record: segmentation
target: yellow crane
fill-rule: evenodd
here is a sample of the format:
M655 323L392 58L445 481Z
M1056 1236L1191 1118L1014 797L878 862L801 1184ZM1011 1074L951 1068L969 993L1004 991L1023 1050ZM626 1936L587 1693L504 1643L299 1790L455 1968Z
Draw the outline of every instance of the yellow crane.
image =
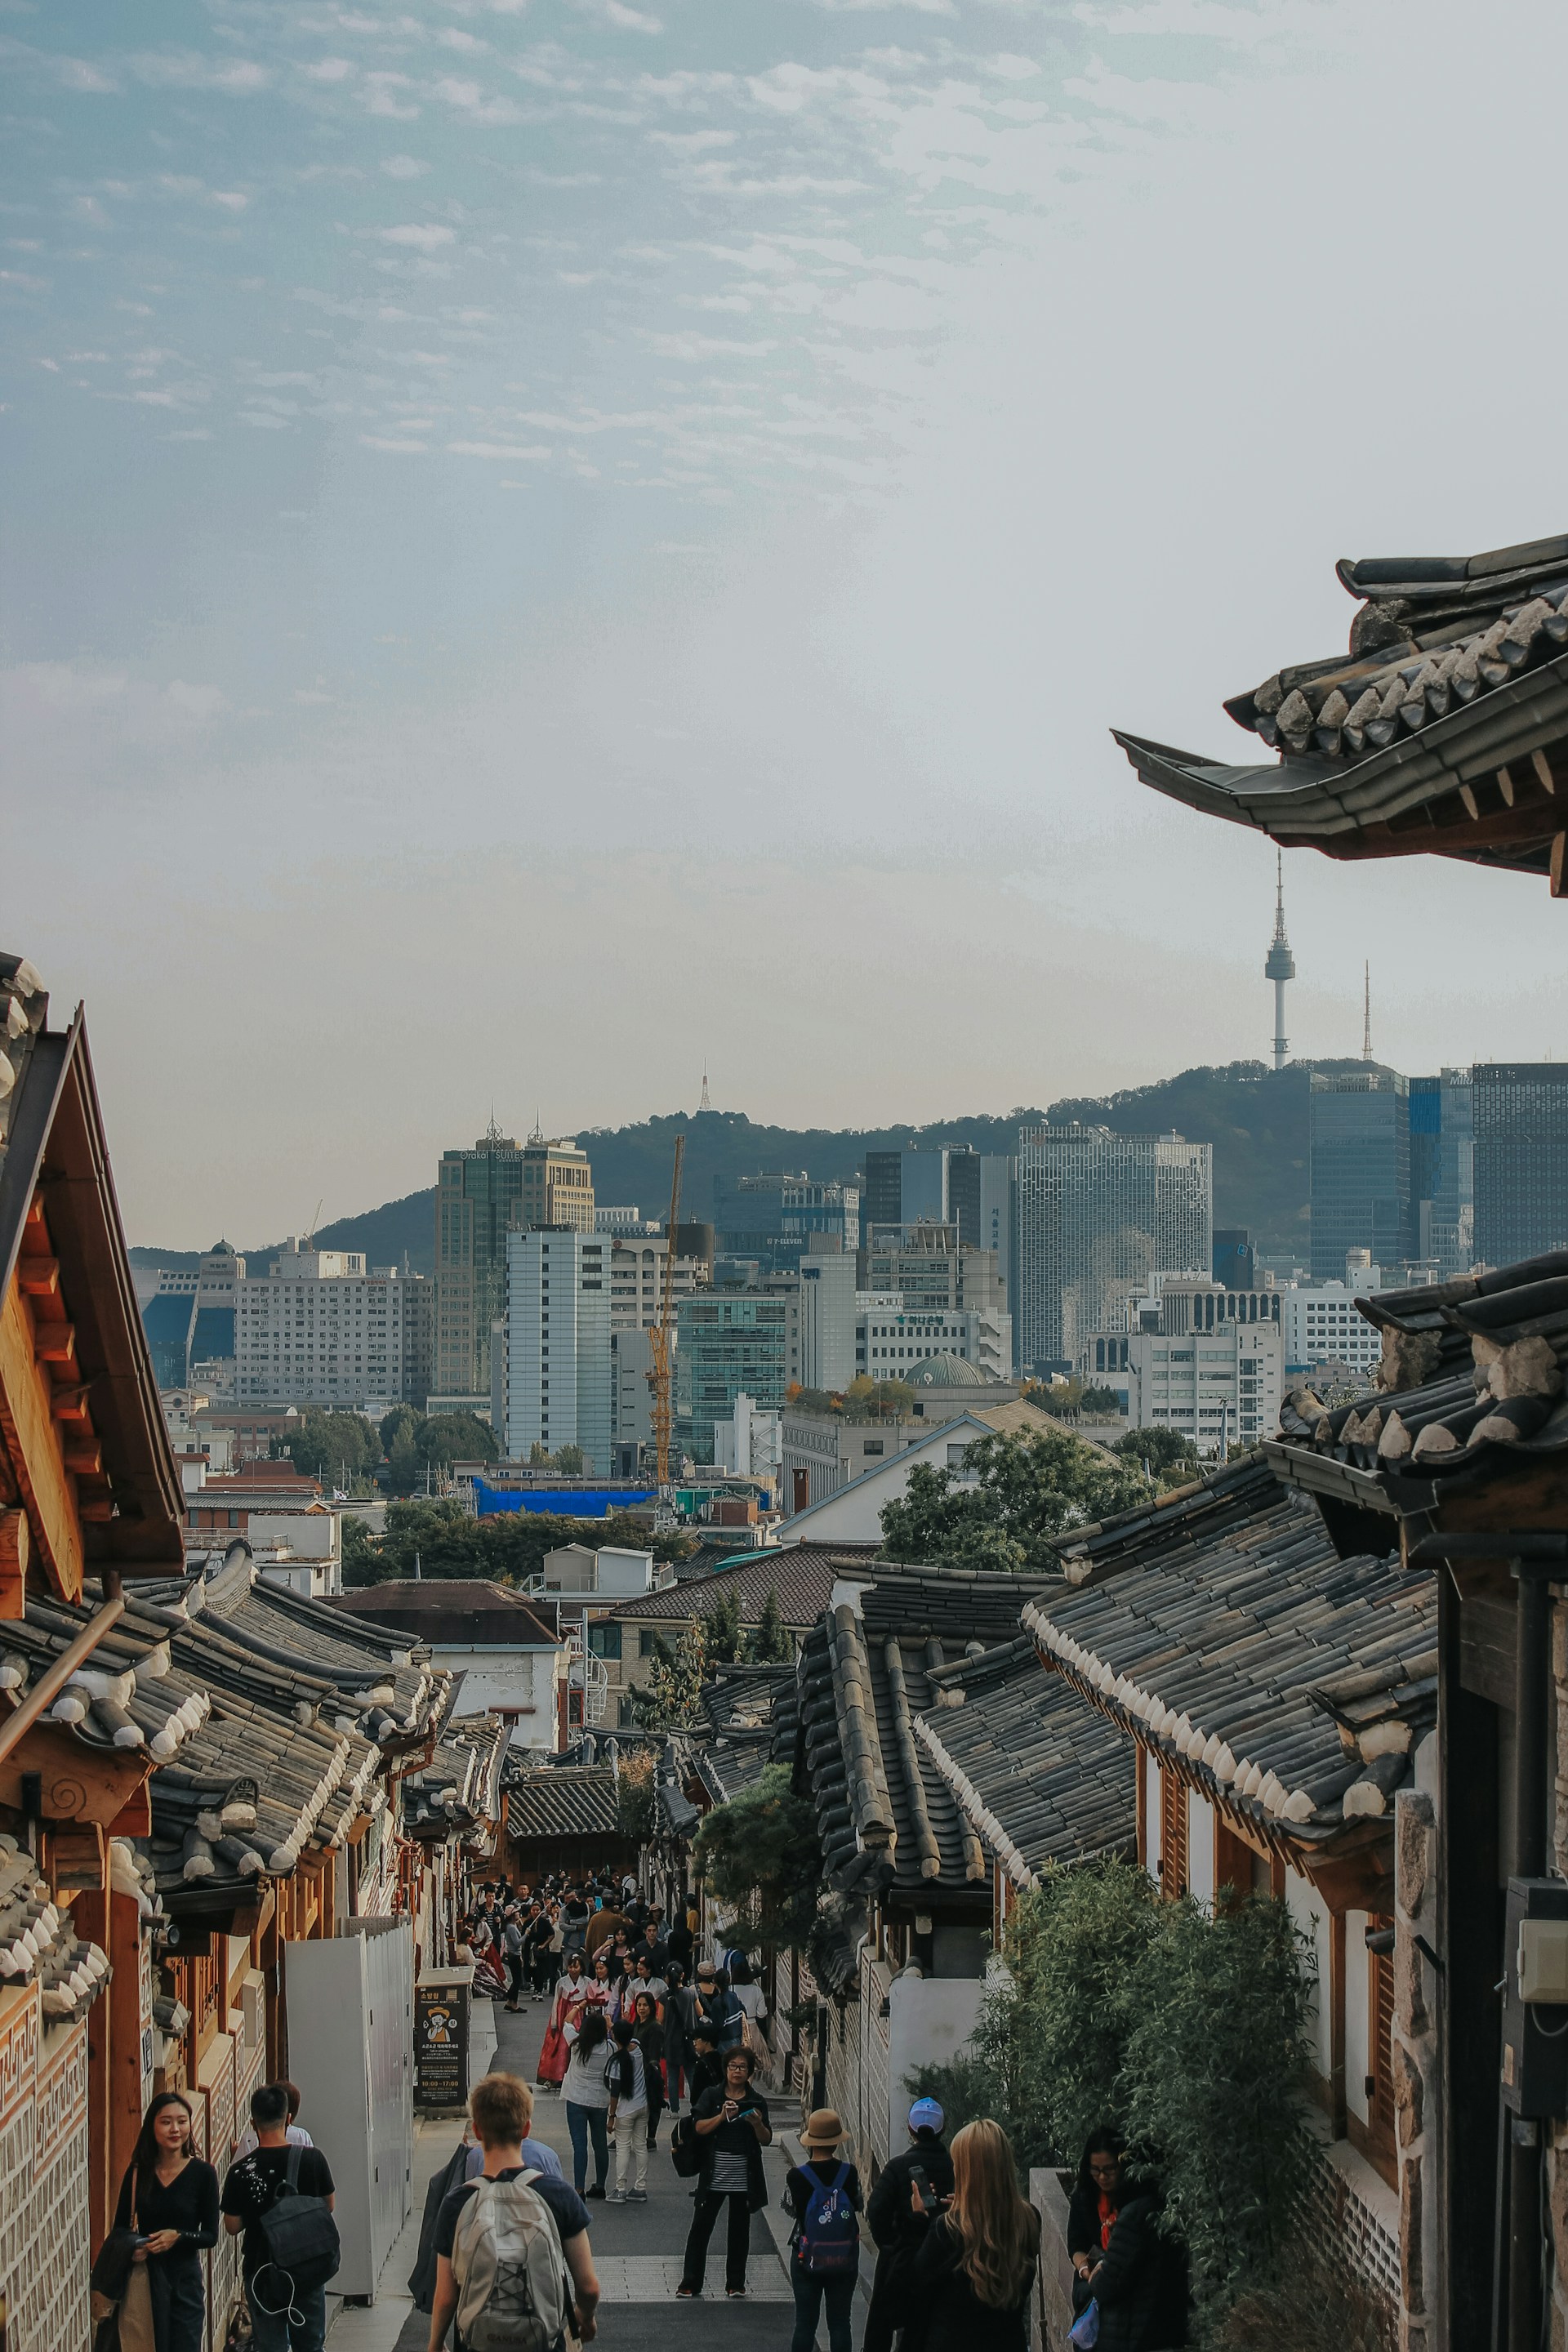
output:
M669 1214L666 1234L667 1246L663 1264L658 1320L650 1331L651 1369L647 1376L652 1394L652 1419L660 1506L669 1504L669 1458L672 1426L672 1349L673 1274L685 1139L684 1132L676 1138Z

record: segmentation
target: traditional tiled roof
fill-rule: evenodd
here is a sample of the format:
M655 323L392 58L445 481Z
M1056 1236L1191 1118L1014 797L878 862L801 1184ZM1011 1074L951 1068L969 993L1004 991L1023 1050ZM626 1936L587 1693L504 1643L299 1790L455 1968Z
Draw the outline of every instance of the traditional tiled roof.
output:
M0 1986L16 1987L36 1979L40 1984L44 2016L50 2022L80 2015L107 1981L110 1973L108 1958L98 1945L77 1937L68 1906L56 1905L31 1853L10 1833L0 1833Z
M258 1880L290 1874L307 1845L323 1851L342 1845L356 1817L383 1804L382 1760L435 1735L450 1704L453 1682L405 1640L259 1580L247 1547L238 1543L211 1578L140 1583L128 1593L125 1611L52 1705L48 1717L87 1745L146 1752L157 1766L149 1785L153 1830L135 1850L159 1901L173 1913L229 1909ZM0 1632L0 1684L24 1694L88 1623L96 1595L81 1609L29 1595L26 1616Z
M403 1784L404 1824L409 1834L427 1839L460 1834L463 1843L477 1853L489 1853L500 1818L502 1774L510 1727L499 1717L480 1716L450 1720L435 1749L431 1764L410 1774Z
M815 1622L830 1600L834 1585L874 1556L876 1547L869 1544L822 1547L801 1544L748 1555L744 1561L705 1578L689 1580L673 1587L618 1602L605 1612L611 1618L650 1623L685 1624L694 1615L708 1615L721 1595L732 1592L739 1597L742 1624L757 1623L770 1591L775 1593L784 1624L798 1633Z
M508 1786L508 1833L514 1842L614 1836L616 1832L616 1777L610 1764L587 1766L544 1767L524 1772Z
M827 1880L838 1892L863 1895L882 1889L910 1898L936 1890L963 1899L987 1885L990 1872L981 1845L933 1758L918 1740L913 1719L931 1706L932 1670L975 1656L1015 1635L1021 1604L1044 1580L998 1573L880 1563L858 1593L858 1606L844 1603L826 1612L807 1638L800 1662L795 1759L796 1784L815 1800Z
M916 1718L916 1732L970 1823L1019 1885L1034 1885L1047 1865L1133 1850L1136 1834L1136 1780L1126 1738L1100 1710L1088 1706L1064 1677L1044 1672L1032 1637L1021 1635L977 1659L934 1670L927 1676L931 1703Z
M340 1612L382 1626L395 1639L449 1646L559 1647L560 1636L540 1605L498 1583L485 1580L432 1579L390 1580L333 1595L329 1605Z
M1102 1554L1096 1581L1030 1601L1022 1615L1044 1658L1127 1733L1180 1761L1190 1779L1257 1827L1308 1849L1362 1834L1391 1811L1394 1792L1409 1780L1414 1745L1436 1717L1436 1594L1432 1578L1392 1559L1341 1559L1316 1512L1256 1458L1225 1475L1229 1500L1248 1506L1218 1525L1207 1509L1208 1484L1175 1512L1159 1548L1134 1531L1124 1568ZM1194 1544L1184 1541L1180 1521L1190 1517L1209 1530Z
M1351 631L1349 654L1289 667L1224 707L1280 757L1277 764L1230 767L1126 734L1116 736L1144 782L1197 808L1260 828L1280 841L1311 842L1339 856L1425 850L1561 877L1559 789L1568 770L1568 538L1559 537L1471 557L1341 562L1339 579L1363 606Z
M784 1690L793 1687L796 1670L793 1662L786 1664L743 1662L721 1665L711 1679L703 1685L700 1703L706 1719L715 1731L764 1731L771 1738L775 1702Z
M1482 1482L1512 1465L1568 1447L1568 1404L1563 1389L1568 1359L1568 1251L1558 1251L1517 1265L1436 1286L1376 1295L1357 1304L1384 1333L1378 1388L1352 1403L1329 1411L1310 1389L1295 1390L1284 1400L1279 1440L1266 1449L1279 1475L1328 1500L1383 1512L1426 1507L1457 1482Z

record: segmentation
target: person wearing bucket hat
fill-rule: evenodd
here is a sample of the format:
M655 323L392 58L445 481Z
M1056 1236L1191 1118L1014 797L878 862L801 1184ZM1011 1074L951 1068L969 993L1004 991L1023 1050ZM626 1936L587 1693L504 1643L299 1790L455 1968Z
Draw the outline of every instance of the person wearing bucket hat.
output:
M846 2155L847 2132L837 2111L824 2107L812 2112L802 2133L803 2162L786 2175L786 2197L794 2216L789 2267L797 2315L790 2352L814 2352L819 2311L826 2306L830 2352L850 2352L852 2311L858 2272L858 2217L863 2200L858 2169Z
M879 2174L869 2200L867 2219L878 2254L862 2352L889 2352L902 2319L900 2291L901 2275L911 2263L923 2235L913 2221L910 2201L911 2179L918 2170L923 2177L926 2198L933 2203L951 2195L953 2184L952 2164L942 2137L945 2118L941 2105L932 2097L917 2098L908 2114L909 2148L893 2157Z

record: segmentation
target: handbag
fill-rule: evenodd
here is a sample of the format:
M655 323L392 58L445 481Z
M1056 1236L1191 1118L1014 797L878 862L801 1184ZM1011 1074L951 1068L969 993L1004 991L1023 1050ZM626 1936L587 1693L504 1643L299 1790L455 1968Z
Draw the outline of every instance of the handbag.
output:
M144 2263L132 2265L118 2309L118 2340L120 2352L157 2352L148 2266Z
M1082 2352L1087 2352L1098 2343L1100 2332L1100 2315L1097 2298L1091 2298L1068 2332L1068 2341Z
M147 2263L135 2262L139 2233L135 2226L140 2177L132 2172L129 2225L113 2227L107 2234L89 2273L89 2313L105 2346L118 2345L121 2352L156 2352Z
M677 2175L682 2179L694 2179L701 2172L704 2152L695 2132L694 2121L689 2116L679 2122L672 2136L670 2149L671 2159Z

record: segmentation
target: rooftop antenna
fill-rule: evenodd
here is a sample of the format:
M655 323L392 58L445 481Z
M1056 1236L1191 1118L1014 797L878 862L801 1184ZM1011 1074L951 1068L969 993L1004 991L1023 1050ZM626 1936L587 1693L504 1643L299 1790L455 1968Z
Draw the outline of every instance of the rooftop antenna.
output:
M1265 968L1266 977L1273 982L1275 997L1275 1034L1273 1048L1274 1067L1277 1071L1284 1067L1288 1055L1288 1041L1285 1034L1284 1000L1285 983L1295 976L1296 969L1286 933L1282 889L1282 854L1277 847L1277 903L1275 929Z
M1369 1064L1373 1059L1373 1053L1370 1011L1370 965L1369 961L1363 965L1363 1059Z
M710 1112L713 1107L710 1099L708 1073L705 1066L702 1077L701 1093L699 1107L699 1112Z

